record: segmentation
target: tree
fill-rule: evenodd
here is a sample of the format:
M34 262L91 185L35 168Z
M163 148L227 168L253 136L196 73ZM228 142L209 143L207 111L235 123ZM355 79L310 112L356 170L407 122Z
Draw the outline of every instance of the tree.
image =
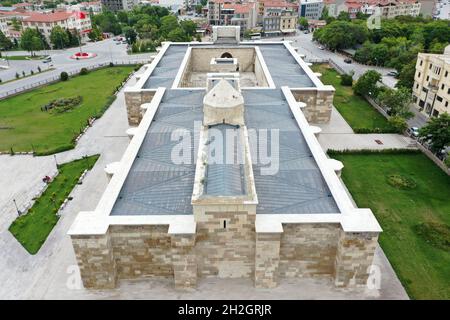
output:
M55 26L54 28L53 26L50 36L50 40L53 46L53 48L57 49L61 49L65 48L70 44L69 40L68 35L65 30L61 27L59 26Z
M340 80L341 85L346 86L352 86L353 82L353 74L342 74L341 77L341 82Z
M0 49L3 50L8 50L12 48L13 47L13 43L5 36L3 32L0 31Z
M302 28L303 29L307 29L309 25L308 22L307 18L303 17L300 17L298 21L298 23Z
M403 87L407 88L411 90L414 84L414 78L416 70L416 64L417 60L415 59L412 61L404 65L401 70L398 77L398 82L396 83L396 87L399 88Z
M41 37L37 29L32 29L28 28L26 29L25 29L21 36L21 39L20 44L23 49L30 52L30 53L33 57L35 51L43 49L43 45Z
M131 27L127 26L123 28L124 35L129 45L130 43L131 45L136 42L137 36L136 31Z
M184 20L180 22L181 29L182 28L186 34L187 35L191 37L195 35L197 28L197 24L191 20Z
M345 11L342 11L338 14L337 19L337 20L346 21L350 21L351 19L350 20L350 15L349 13Z
M404 118L400 116L393 116L389 118L388 122L391 126L395 128L398 133L402 133L407 129L408 125L405 119L406 118Z
M176 17L172 15L168 15L161 18L161 24L160 31L161 35L165 37L169 35L170 32L175 30L175 29L179 28L179 25Z
M63 81L67 81L69 77L67 72L64 72L64 71L60 73L60 80Z
M332 50L340 49L344 49L354 47L355 45L364 43L367 39L368 35L368 31L366 25L361 23L356 23L336 20L322 28L318 29L314 32L313 38L326 46Z
M407 89L402 87L397 90L388 88L378 94L378 99L382 106L389 109L392 116L398 116L403 118L408 119L412 118L414 114L410 110L410 105L412 101L411 92Z
M363 96L367 94L368 95L376 97L378 93L377 82L381 80L381 74L374 70L368 70L362 75L360 77L357 81L353 87L354 92L359 95Z
M126 11L121 11L117 12L117 17L119 22L126 24L128 24L128 15Z
M97 26L94 26L88 34L89 39L93 41L97 41L102 39L102 35L100 31Z
M186 34L182 28L179 27L171 31L170 32L167 36L167 40L169 41L178 42L186 42L191 40L189 36L187 35Z
M450 115L447 113L443 113L438 117L434 117L429 120L426 125L419 130L419 137L430 137L431 141L431 148L434 153L441 150L445 147L450 145Z

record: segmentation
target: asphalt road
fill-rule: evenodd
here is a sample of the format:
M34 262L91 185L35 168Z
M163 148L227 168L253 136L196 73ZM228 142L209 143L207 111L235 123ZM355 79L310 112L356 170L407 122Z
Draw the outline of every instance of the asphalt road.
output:
M14 79L16 72L22 74L23 70L28 76L31 70L37 71L38 65L43 71L54 67L54 70L45 72L7 83L0 84L0 95L8 91L35 83L58 75L63 71L68 72L78 70L83 67L92 66L97 64L106 63L113 61L139 61L148 60L152 54L148 53L146 54L128 55L126 51L126 44L117 44L111 39L106 39L98 42L85 44L82 48L83 52L88 52L97 53L96 57L90 59L82 60L71 59L70 56L79 51L79 48L73 48L61 50L45 50L37 52L38 55L49 55L52 59L52 63L44 63L40 60L35 61L19 60L0 61L0 66L9 66L9 69L0 69L0 78L3 82ZM6 55L28 55L29 52L19 51L9 52ZM5 52L2 56L5 57Z

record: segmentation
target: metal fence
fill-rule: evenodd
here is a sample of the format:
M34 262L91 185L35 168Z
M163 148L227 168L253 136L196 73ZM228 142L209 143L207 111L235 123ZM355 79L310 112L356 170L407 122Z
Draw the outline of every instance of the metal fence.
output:
M60 75L56 75L33 83L0 93L0 100L31 90L48 84L56 82L60 80ZM85 68L89 70L94 70L108 66L111 62L104 62L106 63L101 63L80 68L72 71L67 71L68 75L72 76L76 75L80 73L81 69ZM146 60L138 60L116 61L113 62L114 65L132 65L139 64L148 63L152 60L144 59Z

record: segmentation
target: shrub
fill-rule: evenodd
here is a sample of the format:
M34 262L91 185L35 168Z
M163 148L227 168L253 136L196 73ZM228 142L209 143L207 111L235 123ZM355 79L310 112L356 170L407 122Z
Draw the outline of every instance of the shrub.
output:
M447 251L450 246L450 227L444 224L439 223L435 222L427 222L418 224L414 227L414 231L426 242L432 246L439 249Z
M39 73L42 71L39 65L37 68Z
M25 71L22 71L22 75L25 77L26 74Z
M109 65L109 67L114 67L114 63L112 62L110 62Z
M352 75L348 74L344 74L342 75L341 76L341 82L340 80L341 85L346 86L352 86L353 82L353 80Z
M60 76L60 80L63 81L67 81L69 77L67 72L63 72L65 71L61 72Z
M33 75L34 73L33 69L32 71L31 69L30 74Z
M20 78L20 75L16 72L15 76L17 80L18 79Z
M87 75L88 73L88 69L87 68L83 68L81 69L79 74L82 75Z
M416 185L415 181L411 178L402 175L396 174L392 174L387 177L387 180L388 184L396 188L401 189L412 189L416 187Z
M388 121L391 126L396 129L398 133L402 133L407 129L408 125L406 121L403 117L397 116L392 116Z

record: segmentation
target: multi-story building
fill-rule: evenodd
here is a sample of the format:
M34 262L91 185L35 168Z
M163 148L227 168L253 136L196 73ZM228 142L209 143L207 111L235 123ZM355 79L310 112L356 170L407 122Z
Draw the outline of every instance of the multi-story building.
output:
M420 14L421 4L419 0L348 0L344 1L340 0L326 0L325 4L328 9L330 16L336 17L341 12L348 12L351 18L355 18L358 13L368 14L370 15L377 14L384 18L388 19L407 15L416 17Z
M279 13L284 11L286 12L291 11L298 15L298 4L285 1L286 0L260 0L258 3L258 22L262 23L265 16L269 16L274 14L272 13Z
M0 14L0 30L5 36L9 38L10 36L9 32L8 21L6 16Z
M450 20L450 0L438 0L435 5L433 16L434 19L445 20Z
M89 13L80 11L74 12L57 12L50 13L40 13L34 12L22 20L22 29L31 28L37 28L49 40L52 29L57 26L70 30L76 30L79 34L82 41L87 40L87 34L91 31L92 27Z
M240 26L241 33L248 29L255 27L257 22L257 7L255 2L241 3L236 3L232 1L224 0L214 0L208 2L208 21L210 25L229 25Z
M416 71L414 79L413 94L413 101L422 113L428 116L437 116L445 112L450 113L450 45L446 47L446 48L443 54L437 54L419 53L416 66Z
M89 12L93 14L98 14L102 12L102 2L100 1L95 1L91 2L82 2L72 5L62 4L60 4L56 7L69 11L84 11Z
M109 10L114 12L122 10L127 11L131 10L134 6L135 6L140 2L137 0L101 0L102 5L103 5Z
M265 14L263 17L263 26L262 30L266 36L283 34L284 33L291 33L296 31L297 27L298 15L294 10L286 10L281 7L267 7L265 10Z
M299 15L308 19L319 20L321 17L324 6L323 0L300 0L299 3Z

